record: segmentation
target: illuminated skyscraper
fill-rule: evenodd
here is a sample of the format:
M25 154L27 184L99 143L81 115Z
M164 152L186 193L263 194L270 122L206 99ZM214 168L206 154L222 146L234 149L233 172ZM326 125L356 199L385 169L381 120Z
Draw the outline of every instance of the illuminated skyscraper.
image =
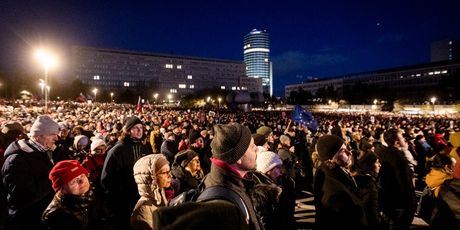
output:
M269 40L269 34L265 31L260 31L254 28L249 34L245 35L244 40L244 62L246 66L246 76L254 78L261 78L264 93L271 96L273 93L271 63L270 57Z

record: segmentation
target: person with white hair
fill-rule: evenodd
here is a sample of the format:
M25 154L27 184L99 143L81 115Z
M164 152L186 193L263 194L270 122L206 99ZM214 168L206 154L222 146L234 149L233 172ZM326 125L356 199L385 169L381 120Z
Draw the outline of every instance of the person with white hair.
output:
M54 192L50 181L47 176L53 167L51 156L51 151L58 138L59 128L59 124L47 115L42 115L35 120L29 132L30 140L21 140L11 143L5 151L5 162L1 170L2 186L6 188L8 215L8 219L6 225L6 229L47 229L40 220L43 212L53 198Z

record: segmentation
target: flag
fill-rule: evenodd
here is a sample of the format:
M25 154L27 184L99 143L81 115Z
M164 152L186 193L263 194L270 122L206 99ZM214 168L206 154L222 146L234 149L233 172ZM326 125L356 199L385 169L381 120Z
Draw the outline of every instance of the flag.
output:
M151 111L152 110L152 106L149 102L148 98L146 102L146 103L149 110Z
M136 110L138 113L142 113L142 106L141 97L139 96Z
M301 124L304 125L313 130L317 130L318 128L318 122L316 121L311 113L303 109L300 105L296 105L293 112L291 117L293 121Z

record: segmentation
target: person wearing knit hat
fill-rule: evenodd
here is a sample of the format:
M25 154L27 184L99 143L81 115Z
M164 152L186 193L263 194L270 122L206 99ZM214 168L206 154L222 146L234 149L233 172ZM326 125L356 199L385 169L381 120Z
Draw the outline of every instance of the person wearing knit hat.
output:
M99 138L93 137L91 139L91 147L90 154L87 154L85 159L84 159L82 164L85 169L89 172L89 179L98 192L102 189L100 180L101 178L101 174L104 163L106 156L106 150L107 146L104 140Z
M87 175L88 172L82 167L78 161L74 160L64 160L57 163L53 168L49 174L49 178L52 182L53 188L56 192L55 196L43 213L42 220L48 229L87 229L100 219L94 215L92 215L94 206L91 201L94 199L93 195L90 191L90 184Z
M378 175L381 166L378 157L375 153L371 151L367 151L362 153L357 162L358 167L354 174L353 178L354 178L361 194L367 194L362 197L364 206L366 222L369 227L368 229L380 229L381 225L381 219L380 210L378 202L379 190L378 179Z
M14 188L5 191L6 203L5 207L8 209L7 223L10 229L41 229L45 228L41 220L42 213L53 198L54 191L48 178L48 175L53 166L51 155L47 151L53 149L59 130L59 125L47 115L40 115L34 122L30 130L30 139L27 140L23 139L11 143L5 151L4 157L5 161L1 169L2 186L5 188Z
M283 164L281 160L277 154L270 151L267 151L263 152L259 152L257 156L257 171L261 172L267 175L271 178L273 182L277 182L277 178L282 175L282 168Z
M313 190L314 195L316 215L315 222L318 229L334 229L338 228L363 229L365 225L363 221L365 217L363 210L363 204L361 200L361 195L354 179L348 167L351 162L351 152L347 150L346 146L341 138L335 135L322 135L317 142L316 147L321 163L315 174Z
M191 189L196 189L199 183L204 175L200 165L199 154L192 150L186 150L178 153L175 157L175 159L172 165L172 173L175 178L180 181L180 187L177 194L187 191Z
M121 139L108 151L101 174L101 182L102 186L105 191L107 200L107 206L113 214L115 222L113 227L120 229L131 229L130 217L133 209L139 199L139 195L133 173L132 169L134 165L141 157L152 154L152 147L143 141L144 126L139 118L134 116L127 119L123 128Z
M259 134L255 133L257 134L252 134L252 136L254 139L254 144L257 146L263 146L267 144L267 140L264 135Z
M166 158L161 154L150 154L139 159L134 165L133 169L135 181L137 185L140 198L133 209L130 221L132 229L153 229L153 223L152 212L159 207L168 205L168 202L166 198L165 189L171 186L172 179L169 164Z
M213 126L214 136L211 143L211 148L212 156L211 161L212 163L210 172L206 177L204 181L205 189L212 186L222 186L223 188L230 189L237 194L241 198L248 210L249 215L248 224L251 229L261 229L262 223L258 220L256 212L249 193L251 188L246 188L244 184L251 184L255 183L252 176L252 171L256 169L257 148L251 135L249 128L237 123L231 123L227 124L218 124Z

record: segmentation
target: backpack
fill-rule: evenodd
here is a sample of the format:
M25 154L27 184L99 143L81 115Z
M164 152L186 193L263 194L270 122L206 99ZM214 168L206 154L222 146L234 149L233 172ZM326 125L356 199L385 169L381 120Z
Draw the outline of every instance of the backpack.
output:
M430 188L431 187L426 186L423 191L420 197L419 201L417 205L417 215L427 223L431 223L431 221L436 204L436 198L434 194L434 189Z
M179 222L181 221L179 217L185 213L183 209L188 209L191 207L201 208L207 206L203 204L211 202L224 200L236 205L242 214L242 218L241 222L249 226L250 218L248 209L241 197L231 189L220 185L212 186L204 188L204 177L196 189L191 189L180 194L171 200L168 207L161 207L155 210L153 214L156 217L154 223L154 230L156 225L157 227L174 226L175 222ZM196 219L200 219L198 215ZM191 204L196 203L196 206Z

